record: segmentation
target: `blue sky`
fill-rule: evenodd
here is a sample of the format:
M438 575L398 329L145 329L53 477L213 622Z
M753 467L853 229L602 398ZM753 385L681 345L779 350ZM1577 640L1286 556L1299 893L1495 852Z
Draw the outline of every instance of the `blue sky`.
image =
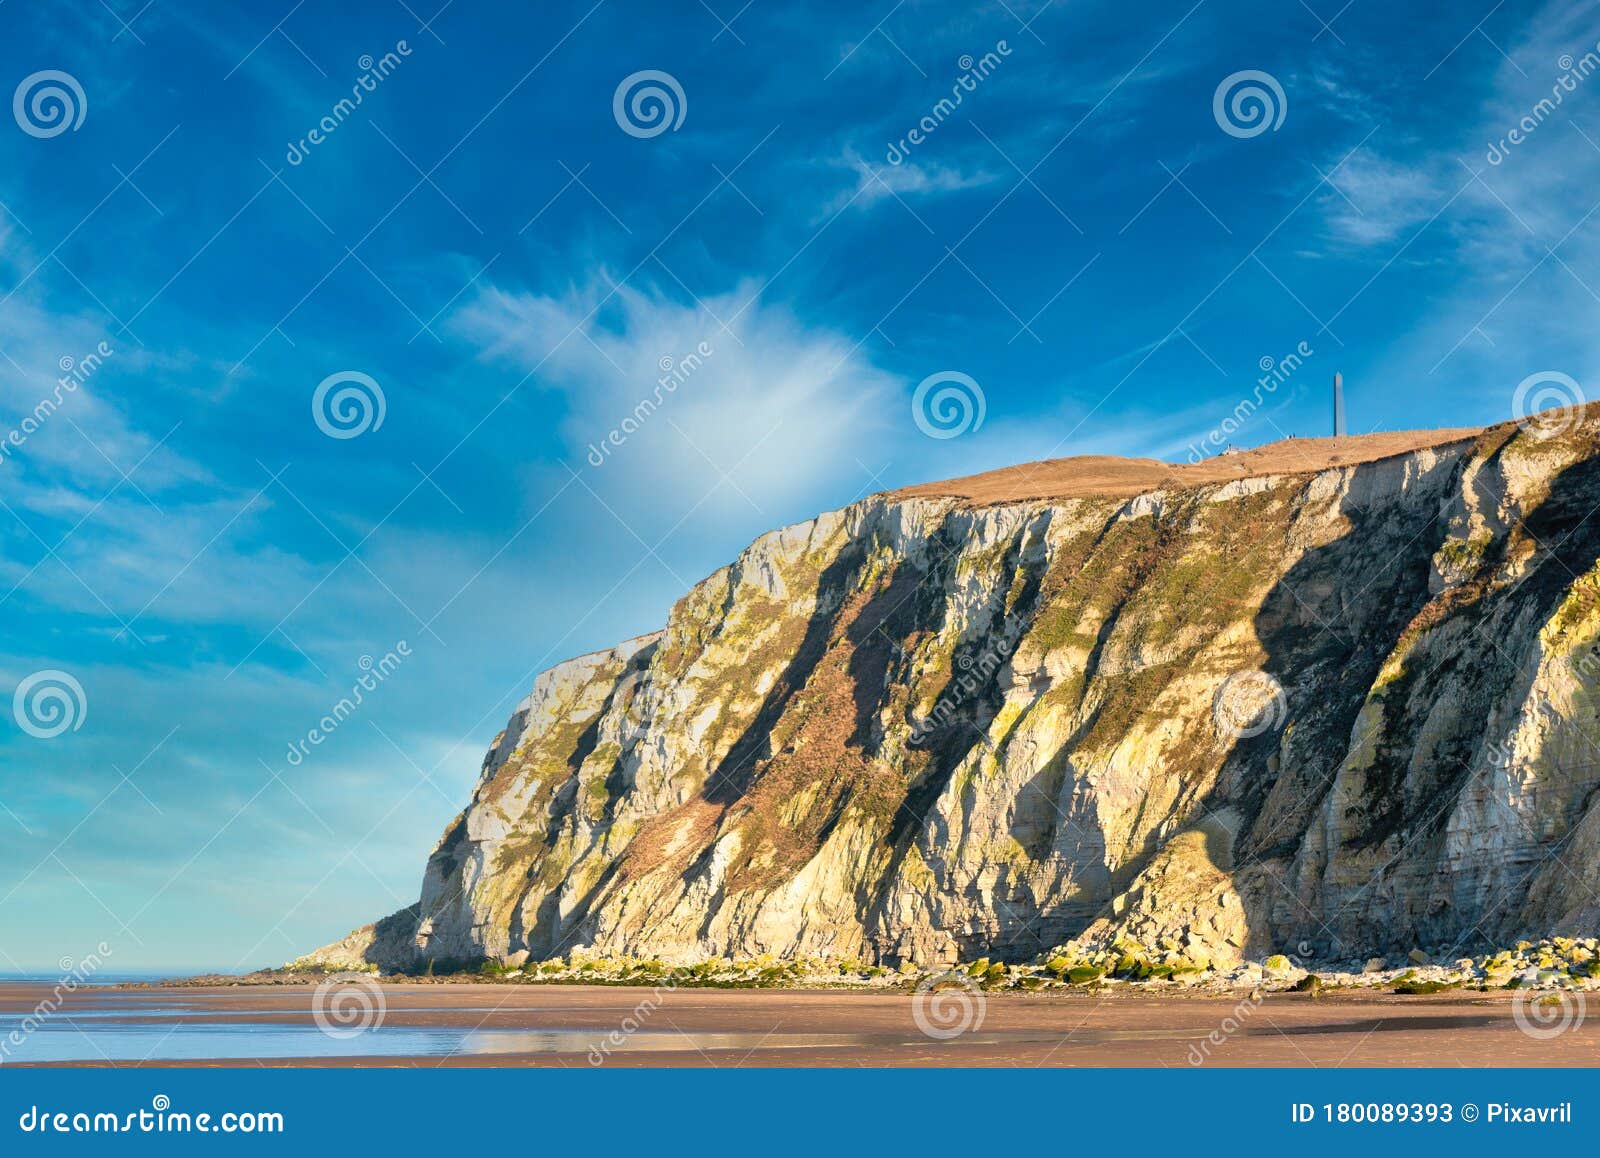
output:
M483 750L543 666L659 626L676 597L761 532L887 487L1063 454L1112 453L1181 459L1255 390L1264 360L1312 351L1232 437L1243 445L1326 431L1328 380L1344 371L1352 431L1486 423L1511 417L1517 384L1545 371L1593 384L1600 84L1580 63L1600 38L1594 6L1206 2L938 4L550 3L527 15L473 0L208 4L167 0L0 5L0 95L22 89L0 132L0 443L0 671L5 697L71 678L69 728L17 711L0 716L0 969L48 969L109 943L116 968L241 968L279 962L415 899L425 854L469 792ZM983 393L984 422L951 438L928 437L911 409L919 381L962 373ZM1269 74L1275 128L1217 119L1218 85L1242 70ZM674 128L617 118L618 85L644 70L671 76ZM353 716L296 762L288 753L374 663L399 658ZM312 405L328 378L383 401L353 438ZM590 453L648 396L662 403L593 465Z

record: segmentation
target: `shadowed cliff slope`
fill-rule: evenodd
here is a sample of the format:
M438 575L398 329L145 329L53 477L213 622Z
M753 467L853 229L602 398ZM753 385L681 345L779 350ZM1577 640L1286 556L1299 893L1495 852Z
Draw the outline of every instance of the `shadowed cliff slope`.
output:
M1214 962L1290 949L1322 958L1600 930L1600 416L1576 411L1542 425L1285 443L1191 468L1122 460L1062 460L879 496L766 535L677 603L663 631L550 668L492 746L471 801L428 860L419 904L314 953L308 960L412 969L429 960L550 958L577 950L686 960L765 953L923 964L981 956L1022 961L1070 938L1171 940Z

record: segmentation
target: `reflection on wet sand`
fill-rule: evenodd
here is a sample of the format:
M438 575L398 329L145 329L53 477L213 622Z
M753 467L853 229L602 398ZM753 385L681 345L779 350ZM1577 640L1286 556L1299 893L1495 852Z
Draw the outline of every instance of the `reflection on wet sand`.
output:
M1269 997L1244 1019L1237 998L1183 995L991 995L965 1031L944 1041L920 1030L910 996L901 993L683 990L664 994L641 1016L644 989L494 985L384 985L381 1018L329 1033L318 1024L314 986L106 989L69 993L56 1011L34 1016L47 986L0 983L0 1041L6 1042L5 1064L201 1064L741 1066L935 1065L956 1066L1192 1066L1353 1066L1471 1064L1562 1066L1600 1066L1600 1015L1554 1038L1534 1038L1519 1030L1508 995Z

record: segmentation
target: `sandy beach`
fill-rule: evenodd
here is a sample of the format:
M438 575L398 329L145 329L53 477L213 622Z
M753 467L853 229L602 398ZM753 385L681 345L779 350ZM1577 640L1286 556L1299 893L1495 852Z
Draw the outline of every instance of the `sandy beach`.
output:
M1512 993L1454 993L1429 996L1269 994L1265 997L1135 993L1020 995L954 995L940 1015L922 1010L937 1032L962 1031L940 1041L919 1029L915 999L906 993L699 989L658 993L644 988L478 984L385 984L365 1015L326 1034L318 1025L316 986L91 988L69 993L6 1058L6 1064L149 1066L186 1065L801 1067L898 1066L1207 1066L1600 1066L1600 1012L1585 1021L1578 995L1569 995L1565 1030L1537 1037L1519 1027ZM8 1033L51 992L45 985L0 984L0 1020Z

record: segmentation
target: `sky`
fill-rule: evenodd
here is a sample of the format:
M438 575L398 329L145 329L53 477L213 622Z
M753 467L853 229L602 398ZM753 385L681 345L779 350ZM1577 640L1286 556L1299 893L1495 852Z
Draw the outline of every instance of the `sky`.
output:
M65 0L0 10L0 258L0 972L51 972L96 953L113 969L244 969L283 962L416 899L426 854L470 794L485 749L543 667L661 626L675 599L761 533L892 487L1067 454L1124 454L1184 461L1219 448L1329 432L1331 377L1343 372L1351 431L1486 424L1598 392L1600 19L1594 5L1222 2L744 3L255 0ZM359 686L360 708L323 732L318 722Z

